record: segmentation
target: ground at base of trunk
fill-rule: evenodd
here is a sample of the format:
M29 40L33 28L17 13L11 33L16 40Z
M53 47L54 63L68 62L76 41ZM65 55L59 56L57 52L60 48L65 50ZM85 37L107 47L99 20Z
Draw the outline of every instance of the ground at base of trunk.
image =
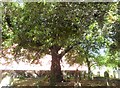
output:
M101 86L106 87L107 86L105 81L92 80L92 81L87 80L83 80L77 83L75 81L67 82L62 82L56 83L55 87L56 86L64 86L62 87L67 86L71 87L69 86L74 87L72 86L78 85L76 86L80 85L84 87L95 87L99 86L103 87ZM50 85L49 82L48 83L45 79L39 78L29 78L21 80L17 80L14 82L14 86L17 86L15 87L20 86L48 86L48 88L49 88ZM109 82L109 86L116 88L120 88L120 80L110 80Z

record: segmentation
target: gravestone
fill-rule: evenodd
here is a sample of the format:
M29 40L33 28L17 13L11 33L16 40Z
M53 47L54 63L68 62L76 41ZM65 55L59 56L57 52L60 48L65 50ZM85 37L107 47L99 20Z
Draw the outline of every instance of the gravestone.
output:
M2 70L0 70L0 83L2 79Z
M108 71L105 71L104 74L104 76L106 80L106 85L109 86L110 85L109 82L109 75Z
M113 71L113 78L116 78L116 71Z
M94 72L90 71L90 80L93 80L93 73Z
M12 86L13 84L13 79L15 76L14 72L15 73L14 71L6 71L2 73L2 78L0 84L0 88L2 88L4 86Z
M118 79L120 79L120 67L117 72L118 72Z
M86 79L86 74L87 76L86 71L84 71L83 76L84 79Z
M109 74L106 70L104 73L104 77L108 79L109 78Z
M103 77L93 77L93 80L100 81L104 81L107 80Z
M75 82L78 82L79 80L79 71L80 70L76 69L75 74Z
M97 74L98 77L100 77L100 71L98 71Z

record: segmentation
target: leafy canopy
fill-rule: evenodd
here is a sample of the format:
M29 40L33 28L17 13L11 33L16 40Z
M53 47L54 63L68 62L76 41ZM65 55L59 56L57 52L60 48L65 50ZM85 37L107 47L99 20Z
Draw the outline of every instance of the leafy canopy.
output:
M39 3L36 2L32 3L24 3L24 6L22 7L15 3L4 3L5 10L5 14L3 17L3 23L4 21L2 33L3 31L3 45L5 46L9 46L13 44L17 44L19 45L15 48L15 52L20 51L21 48L27 49L31 51L38 51L41 53L49 53L50 55L50 48L53 46L58 46L62 49L60 50L65 50L68 48L72 49L67 55L71 54L78 55L77 57L79 58L78 61L80 60L81 61L80 57L84 60L83 58L86 58L86 52L88 57L94 57L96 52L97 54L99 50L99 49L105 45L108 40L104 38L106 37L106 33L104 29L104 24L108 25L113 22L107 21L109 20L111 8L115 7L117 3L65 3Z

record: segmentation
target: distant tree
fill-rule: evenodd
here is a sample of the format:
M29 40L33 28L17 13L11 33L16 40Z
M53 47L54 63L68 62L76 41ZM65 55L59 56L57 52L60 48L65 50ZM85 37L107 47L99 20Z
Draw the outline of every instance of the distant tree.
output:
M105 55L100 55L96 56L95 61L97 66L101 67L104 66L112 68L117 68L119 63L119 58L117 54L117 53L114 55L110 55L112 54L107 51Z

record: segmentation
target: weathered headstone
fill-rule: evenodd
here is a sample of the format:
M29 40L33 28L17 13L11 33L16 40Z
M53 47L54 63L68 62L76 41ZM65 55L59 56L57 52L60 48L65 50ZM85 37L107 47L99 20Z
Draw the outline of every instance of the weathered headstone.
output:
M7 71L9 72L5 71L6 72L2 73L2 79L0 83L0 88L2 88L2 86L12 86L13 82L14 74L12 71Z
M84 71L83 76L84 79L86 79L86 71Z
M104 77L108 79L109 78L109 74L106 70L104 73Z
M2 79L2 70L0 70L0 83Z
M113 78L116 78L116 71L113 71Z
M106 85L109 86L109 75L108 71L106 71L104 72L104 76L106 79Z
M92 81L93 77L93 73L94 72L90 71L90 78Z
M118 77L120 80L120 67L118 70Z
M97 74L98 77L100 77L100 71L98 71Z
M81 71L81 80L84 79L84 71Z
M80 70L76 69L75 74L75 82L78 82L79 80L79 71Z

